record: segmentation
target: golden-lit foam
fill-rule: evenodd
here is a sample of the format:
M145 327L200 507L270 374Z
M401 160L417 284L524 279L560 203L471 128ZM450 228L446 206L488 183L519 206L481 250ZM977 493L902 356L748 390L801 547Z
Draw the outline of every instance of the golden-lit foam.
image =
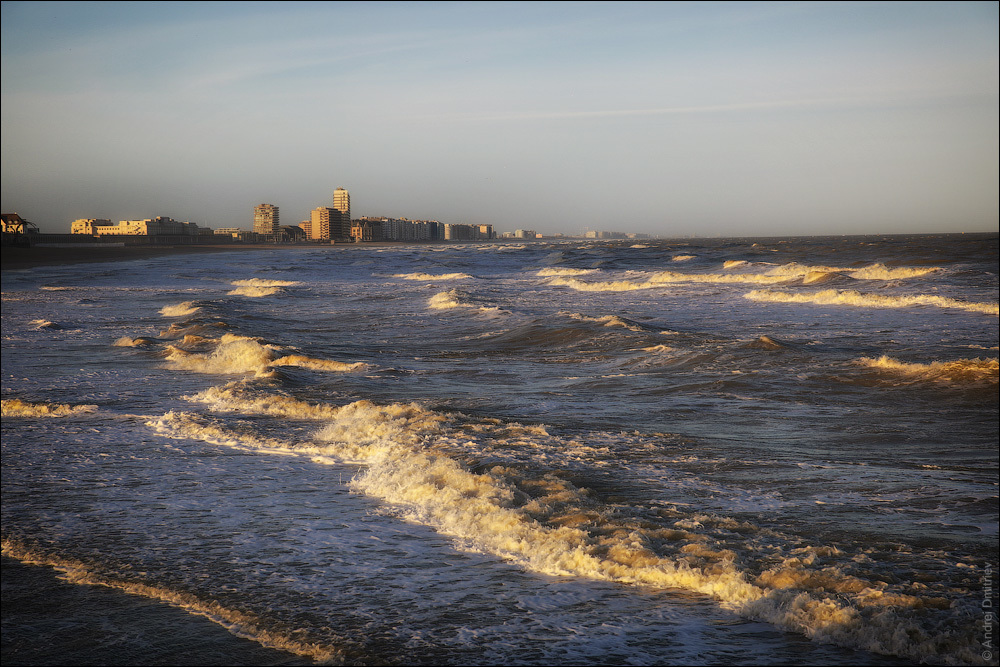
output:
M861 358L856 362L867 367L900 375L917 380L925 380L955 384L965 384L986 381L994 383L998 381L1000 362L996 359L963 359L945 362L917 363L907 363L884 355L878 358Z
M269 363L272 366L293 366L311 369L312 370L336 372L350 372L367 369L368 365L362 362L354 362L350 363L331 360L313 358L301 355L288 355L275 359Z
M936 295L912 295L892 296L862 293L856 290L840 290L830 289L817 292L801 293L766 290L755 290L744 295L748 300L782 303L811 303L819 305L841 305L872 308L905 308L919 306L928 306L963 310L994 315L1000 314L1000 309L996 303L987 303L967 302Z
M462 273L431 274L420 272L396 274L393 277L416 281L454 280L467 279L471 279L472 276Z
M736 613L823 641L910 657L949 655L957 651L952 640L905 618L899 611L938 604L882 582L867 580L842 570L848 563L834 546L792 550L776 564L750 579L741 569L736 544L720 544L705 525L727 526L726 519L697 515L677 518L673 528L654 524L648 528L618 519L600 502L589 500L587 492L555 474L529 477L504 464L471 469L448 452L461 450L463 441L490 433L491 423L460 429L447 416L412 403L379 405L363 400L339 407L307 404L285 398L243 394L236 384L223 389L201 393L197 399L215 405L230 404L241 411L297 416L324 421L308 441L284 442L224 427L210 419L187 413L171 413L150 424L169 437L190 437L241 448L268 449L309 456L317 463L352 462L366 466L350 483L352 489L383 501L403 518L429 526L466 547L511 561L530 571L666 589L681 589L709 596ZM543 429L510 435L530 447L532 438L551 437Z
M208 374L261 373L265 372L274 355L274 349L249 338L225 333L212 353L198 353L188 352L176 346L168 346L166 359L173 368Z
M572 276L583 275L595 272L598 269L592 269L566 268L557 267L555 268L547 268L539 270L536 275L541 277L562 276Z
M171 306L165 306L159 311L161 315L168 317L182 317L192 315L200 310L200 308L194 301L187 301Z
M226 294L234 296L257 297L263 297L272 295L278 292L283 287L292 286L301 284L297 281L259 279L236 280L230 283L237 287Z
M280 347L261 343L257 339L225 333L218 341L197 336L186 336L181 344L194 347L215 344L211 352L192 352L178 345L171 345L166 348L166 359L173 368L177 369L210 374L236 374L253 373L259 376L268 376L275 366L293 366L328 372L350 372L366 369L368 365L361 362L350 363L309 357L304 355L279 355Z
M19 399L3 399L0 404L3 417L62 417L77 416L92 413L99 408L95 405L83 405L71 406L67 404L47 403L34 403L23 401Z

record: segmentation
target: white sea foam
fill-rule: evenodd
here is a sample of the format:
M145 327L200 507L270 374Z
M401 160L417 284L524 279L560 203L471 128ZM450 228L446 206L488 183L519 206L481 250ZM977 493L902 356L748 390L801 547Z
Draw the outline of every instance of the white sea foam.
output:
M313 404L282 395L256 393L250 390L241 382L234 382L221 387L212 387L194 395L184 396L185 400L204 403L214 412L232 412L267 415L291 419L310 420L333 419L341 408L322 404Z
M253 278L255 279L235 280L231 282L232 285L241 286L264 287L281 287L292 286L302 284L298 281L265 279Z
M415 272L413 273L394 274L394 277L400 278L408 280L420 281L453 280L470 279L473 277L468 274L462 273L430 274L421 272Z
M30 326L37 330L46 329L50 329L57 330L63 328L55 322L43 319L36 319L29 322Z
M903 376L909 379L931 381L951 384L964 385L986 382L992 384L997 384L1000 364L997 359L963 359L945 362L917 363L907 363L884 355L878 358L862 358L856 361L861 365Z
M783 303L812 303L822 305L842 305L872 308L906 308L918 306L930 306L942 308L958 309L986 314L998 315L999 311L997 303L967 302L936 295L910 295L892 296L862 293L856 290L837 290L831 289L817 292L799 293L768 290L755 290L744 295L748 300Z
M201 309L194 301L186 301L179 304L171 306L165 306L159 311L161 315L168 317L182 317L192 315Z
M570 277L556 277L549 281L551 285L566 286L579 291L608 292L624 292L657 288L676 283L714 283L723 284L746 283L771 284L788 282L789 276L776 276L761 274L698 274L669 271L662 271L649 276L644 280L593 281L589 282Z
M252 298L270 296L280 291L282 287L293 286L301 283L296 281L261 279L256 279L237 280L231 282L237 288L227 293L228 295L239 296L243 296Z
M464 305L459 299L460 293L455 290L448 290L448 291L437 293L429 299L428 304L432 309L437 309L441 310L446 309L458 308Z
M113 344L113 346L120 347L137 347L151 344L155 342L151 339L143 337L138 337L134 338L128 337L119 337Z
M452 289L436 294L428 300L428 306L433 310L467 309L473 310L483 315L492 316L500 316L509 314L510 312L495 306L490 306L479 303L477 299L463 291L456 289Z
M98 406L94 405L80 405L72 406L67 404L49 403L34 403L23 401L19 399L3 399L0 403L0 412L4 418L11 417L63 417L78 416L97 412Z
M671 261L676 262L684 262L689 261L696 258L696 255L686 255L681 254L672 256Z
M275 355L275 347L264 345L251 338L226 333L219 341L214 351L210 353L192 353L175 346L168 346L166 359L174 368L207 374L234 374L247 373L264 374Z
M966 659L959 641L924 628L898 611L945 604L939 599L909 594L850 574L823 559L843 560L834 547L820 545L790 551L779 563L750 578L736 566L736 554L704 533L708 526L738 524L734 520L698 514L677 519L673 528L647 529L615 524L615 519L587 506L587 494L564 479L552 476L528 479L500 464L475 474L435 444L468 440L470 430L456 432L446 416L411 403L380 406L364 400L339 407L306 404L292 400L272 402L261 396L246 398L229 388L201 393L197 398L214 406L327 421L313 435L312 441L291 443L228 429L211 420L188 413L171 413L149 424L168 437L191 438L228 446L309 456L316 463L356 462L367 466L350 484L355 490L384 501L404 518L430 526L469 549L498 556L532 571L660 588L677 588L709 595L733 611L818 640L915 658L956 654ZM676 545L675 556L658 554L652 545L657 542Z
M853 278L861 280L897 280L923 276L941 271L941 267L901 267L891 268L881 264L874 264L858 269L837 269L836 271L843 272Z
M547 268L539 270L536 275L541 277L562 276L574 276L594 273L597 269L586 269L562 267L557 267L555 268Z
M368 365L362 362L342 362L334 360L312 358L304 355L288 355L275 359L269 363L272 366L293 366L321 371L340 372L350 372L367 369Z
M898 280L918 277L941 271L941 267L898 267L892 268L880 263L872 264L861 268L851 267L836 267L820 265L807 265L793 262L778 266L768 271L768 275L781 276L792 278L806 276L810 274L842 274L857 280Z
M590 282L582 281L576 278L559 276L552 279L549 284L556 286L564 286L569 287L578 291L595 292L623 292L661 287L662 285L652 283L648 281L643 282L625 281L610 281Z
M303 355L279 355L280 347L262 343L255 339L231 334L226 334L217 340L185 336L185 342L192 338L195 345L214 344L212 352L192 352L175 345L168 346L166 358L173 368L208 374L239 374L252 373L262 377L271 375L274 367L283 366L295 366L313 370L335 372L352 372L369 368L362 362L350 363L310 357Z

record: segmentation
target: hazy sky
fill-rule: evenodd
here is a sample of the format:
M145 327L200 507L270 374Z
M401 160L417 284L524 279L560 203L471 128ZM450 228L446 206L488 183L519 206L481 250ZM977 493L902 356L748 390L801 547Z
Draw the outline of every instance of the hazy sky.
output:
M501 232L527 227L545 233L577 234L593 229L672 235L755 235L973 231L998 230L998 2L774 3L306 3L4 2L2 6L2 208L37 223L44 232L67 232L73 218L135 219L163 215L212 227L251 227L254 204L280 205L282 224L298 224L317 206L330 206L336 186L350 190L353 214L492 224Z

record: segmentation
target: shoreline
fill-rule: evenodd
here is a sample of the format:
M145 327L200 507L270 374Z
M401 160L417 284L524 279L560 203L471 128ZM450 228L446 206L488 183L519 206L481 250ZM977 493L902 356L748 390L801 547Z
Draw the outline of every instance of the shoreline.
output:
M70 244L56 246L3 246L0 255L0 270L21 270L41 266L53 266L86 263L134 260L176 254L239 252L266 250L290 251L295 250L334 250L339 251L370 247L393 247L416 243L423 245L454 245L496 243L501 239L472 241L423 241L417 242L395 241L377 241L357 243L320 244L314 243L252 244L125 245L108 244L106 248L87 243L74 247Z
M305 665L314 664L312 660L236 635L215 621L169 603L97 585L69 583L51 566L26 562L4 555L2 559L3 586L2 655L3 664L31 666L72 664L125 665Z
M4 246L0 255L0 271L27 269L39 266L53 266L74 264L142 259L177 254L236 252L269 249L313 248L317 246L268 244L238 245L214 245L202 244L180 245L144 245L97 247L89 244L78 248L70 247L46 247L34 246L26 247Z

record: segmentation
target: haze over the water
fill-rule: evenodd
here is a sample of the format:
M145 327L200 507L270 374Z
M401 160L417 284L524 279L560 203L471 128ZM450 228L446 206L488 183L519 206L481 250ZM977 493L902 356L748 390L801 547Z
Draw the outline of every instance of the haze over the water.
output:
M252 206L264 202L279 205L283 224L298 224L316 206L329 206L338 185L351 191L353 216L378 215L493 225L499 231L527 228L548 234L609 230L663 235L774 235L986 231L998 229L998 6L997 2L781 3L2 3L2 208L37 223L43 232L67 232L74 218L136 219L165 215L211 227L252 226Z

